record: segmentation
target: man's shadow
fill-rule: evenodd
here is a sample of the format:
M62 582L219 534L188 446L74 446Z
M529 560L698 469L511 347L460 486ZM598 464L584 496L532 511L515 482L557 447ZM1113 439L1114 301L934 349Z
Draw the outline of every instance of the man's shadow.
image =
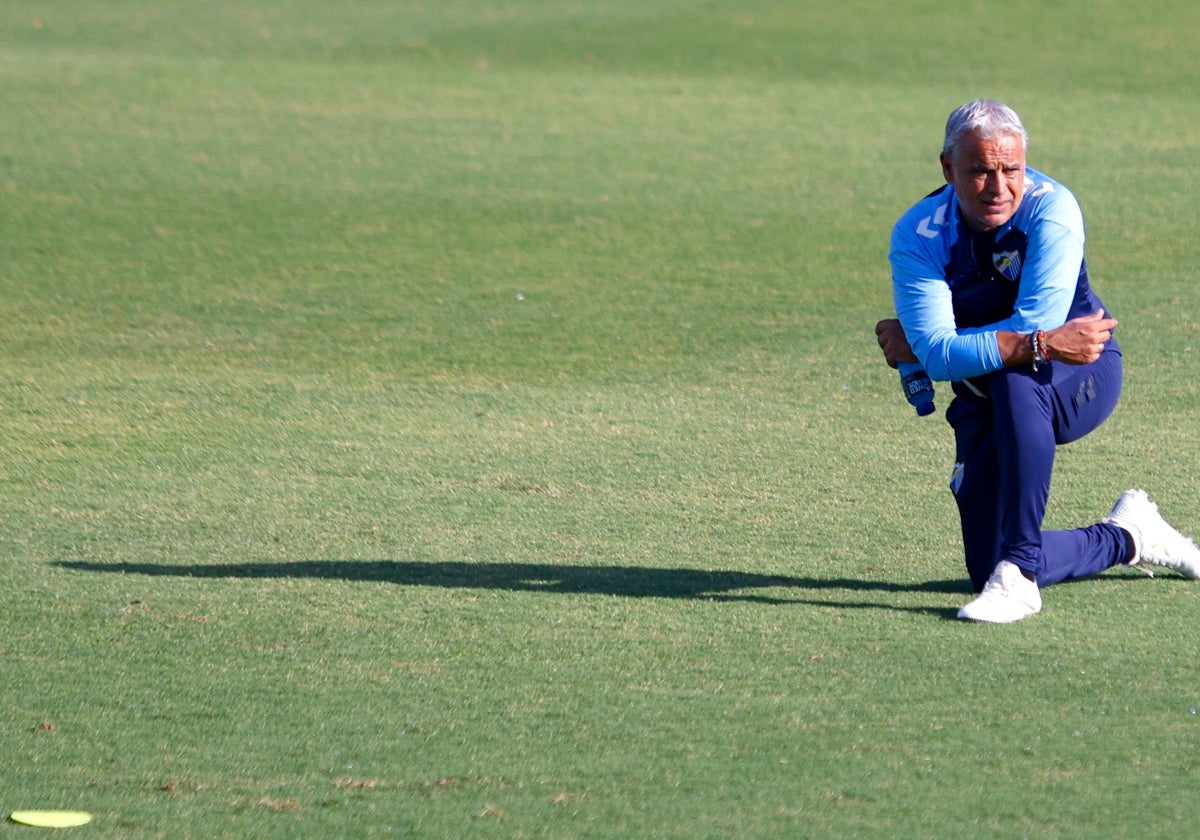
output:
M618 596L630 598L662 598L752 602L776 605L795 604L842 608L886 609L929 613L946 618L955 618L955 608L907 606L890 597L868 601L833 597L833 592L896 595L907 593L943 593L961 595L970 592L965 581L930 581L911 585L870 579L795 577L720 570L650 568L631 566L585 566L526 563L383 561L307 561L267 563L165 565L148 563L103 563L80 561L59 561L54 565L78 571L198 578L243 578L247 579L302 578L390 583L405 586ZM778 589L808 594L803 598L777 593ZM755 590L776 590L772 594Z

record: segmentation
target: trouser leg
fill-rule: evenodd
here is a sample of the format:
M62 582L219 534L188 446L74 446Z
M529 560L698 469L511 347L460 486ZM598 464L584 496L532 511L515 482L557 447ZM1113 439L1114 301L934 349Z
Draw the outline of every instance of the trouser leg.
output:
M1038 372L1023 368L1003 370L989 377L992 430L997 466L996 496L1000 504L1000 557L1011 561L1030 574L1036 574L1042 550L1042 523L1049 496L1056 450L1054 390L1051 386L1052 372L1045 368Z
M947 418L954 426L956 437L956 461L950 485L959 511L965 562L974 591L980 592L1000 559L1001 530L1000 525L1001 503L997 492L998 472L995 443L992 437L990 408L979 397L957 397L947 413Z
M952 485L960 512L966 564L974 588L979 591L1000 559L1010 559L1044 585L1095 573L1127 559L1130 546L1122 529L1102 525L1067 531L1042 532L1041 525L1047 503L1056 446L1074 441L1099 426L1113 410L1120 392L1122 372L1120 352L1113 347L1091 366L1055 364L1036 373L1028 369L1005 369L987 377L988 397L958 396L946 416L956 431L956 476Z

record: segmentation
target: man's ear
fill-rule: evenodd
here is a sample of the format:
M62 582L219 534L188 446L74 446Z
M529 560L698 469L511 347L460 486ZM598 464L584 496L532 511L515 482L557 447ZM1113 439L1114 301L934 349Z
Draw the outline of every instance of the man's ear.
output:
M947 183L953 183L953 169L951 160L944 152L940 156L940 161L942 166L944 178Z

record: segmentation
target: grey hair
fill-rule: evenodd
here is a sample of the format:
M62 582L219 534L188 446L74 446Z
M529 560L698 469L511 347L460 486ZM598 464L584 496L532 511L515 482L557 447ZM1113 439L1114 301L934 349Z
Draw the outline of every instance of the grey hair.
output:
M952 112L946 124L944 143L942 153L953 161L960 141L966 134L978 131L983 139L993 139L998 137L1016 135L1021 138L1023 149L1028 150L1028 134L1020 118L1013 109L1001 102L987 99L976 99L959 107Z

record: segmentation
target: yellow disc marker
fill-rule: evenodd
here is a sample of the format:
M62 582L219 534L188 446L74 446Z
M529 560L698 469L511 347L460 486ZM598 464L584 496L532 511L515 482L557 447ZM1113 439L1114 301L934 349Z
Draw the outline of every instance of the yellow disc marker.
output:
M90 823L94 816L90 812L51 810L23 810L14 812L9 816L13 822L36 827L61 828L78 826Z

